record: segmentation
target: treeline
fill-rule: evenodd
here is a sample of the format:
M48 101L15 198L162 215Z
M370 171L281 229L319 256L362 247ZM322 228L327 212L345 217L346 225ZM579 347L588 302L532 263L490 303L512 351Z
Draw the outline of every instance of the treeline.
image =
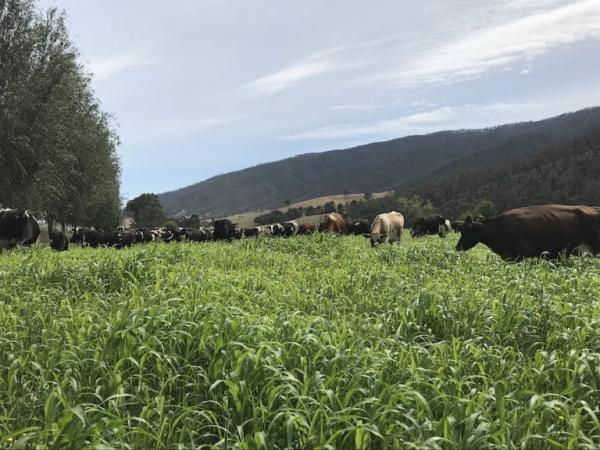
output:
M120 170L116 150L118 138L111 126L110 117L101 110L90 83L90 75L78 61L78 52L70 40L66 29L64 16L51 9L44 13L37 10L34 0L0 0L0 204L5 207L18 207L30 209L51 221L108 228L118 225L120 210L119 181Z
M498 213L516 207L539 204L554 203L600 205L600 125L595 129L573 139L569 142L550 146L527 160L499 165L495 170L478 170L464 171L447 178L421 185L412 186L411 191L420 195L448 214L455 216L474 211L483 199L487 200Z

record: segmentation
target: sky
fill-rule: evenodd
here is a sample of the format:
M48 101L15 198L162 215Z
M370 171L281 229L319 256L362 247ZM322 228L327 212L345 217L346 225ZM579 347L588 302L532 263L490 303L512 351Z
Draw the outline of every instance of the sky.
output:
M55 7L65 11L70 34L81 55L81 61L93 75L93 86L104 111L114 114L114 123L121 140L119 153L122 164L122 195L127 199L145 192L164 192L198 182L215 175L308 152L317 152L447 129L478 128L526 120L536 120L587 107L600 105L600 0L492 0L432 0L421 2L402 0L38 0L42 8Z

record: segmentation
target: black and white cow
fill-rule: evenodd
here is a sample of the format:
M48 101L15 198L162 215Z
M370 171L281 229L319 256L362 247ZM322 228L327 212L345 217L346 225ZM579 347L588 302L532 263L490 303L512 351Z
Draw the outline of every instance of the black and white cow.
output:
M413 227L411 233L411 237L421 237L427 235L433 235L437 234L441 237L445 236L447 232L446 227L450 228L450 221L439 214L424 217L418 220Z
M284 226L285 234L288 237L292 237L297 235L298 230L299 226L298 222L294 220L290 220L290 221L285 222L283 226Z
M36 243L40 233L40 228L36 219L29 211L22 209L0 209L0 253L5 249L12 249L17 245L30 246Z

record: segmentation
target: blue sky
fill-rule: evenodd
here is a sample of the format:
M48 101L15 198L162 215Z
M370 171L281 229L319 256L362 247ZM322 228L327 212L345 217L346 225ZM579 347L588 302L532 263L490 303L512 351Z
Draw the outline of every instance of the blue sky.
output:
M600 0L501 0L487 1L311 0L39 0L42 7L56 6L67 14L70 33L80 51L82 61L94 75L93 85L105 111L113 113L121 140L122 193L127 199L144 192L161 192L182 187L222 173L307 152L322 151L437 130L482 127L510 122L538 119L589 106L600 105Z

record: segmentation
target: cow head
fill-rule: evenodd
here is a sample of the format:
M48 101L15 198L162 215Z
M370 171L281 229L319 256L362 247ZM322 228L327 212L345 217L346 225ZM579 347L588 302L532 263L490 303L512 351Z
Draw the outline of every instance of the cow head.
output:
M372 233L368 236L370 236L370 241L371 247L375 247L387 241L387 234Z
M415 237L420 236L423 234L423 229L424 219L419 219L414 225L411 231L411 237Z
M471 216L468 216L459 230L461 234L461 236L456 246L456 251L465 251L469 250L479 243L481 240L484 225L481 222L472 220Z

